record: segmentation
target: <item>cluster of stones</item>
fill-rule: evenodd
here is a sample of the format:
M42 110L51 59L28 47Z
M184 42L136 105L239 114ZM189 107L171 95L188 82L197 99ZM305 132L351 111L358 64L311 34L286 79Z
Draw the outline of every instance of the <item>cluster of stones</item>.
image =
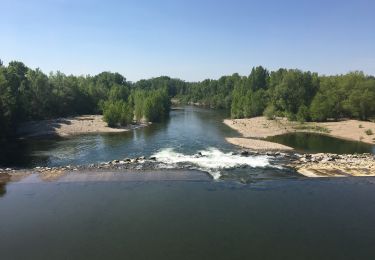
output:
M369 153L361 154L341 154L343 155L338 154L320 153L316 153L318 154L307 154L299 155L299 161L305 163L333 163L337 164L354 165L362 165L364 164L372 166L375 162L375 155L367 154Z
M293 166L300 172L304 172L308 171L313 172L318 174L327 175L358 176L375 176L375 155L369 154L343 154L341 155L337 154L320 153L316 154L308 154L298 155L296 159L292 162L292 166Z
M238 155L245 156L245 157L253 155L262 155L273 156L290 157L290 155L291 154L277 151L268 151L270 152L264 151L246 150L240 152L239 153L233 152L232 155Z
M9 168L4 168L6 169L0 168L0 173L10 173L16 171L15 169Z
M66 165L68 166L56 167L42 167L38 166L33 168L33 171L41 173L47 172L62 171L78 171L80 167L74 166Z
M122 160L115 160L101 163L96 165L94 164L89 165L89 168L96 168L103 169L101 168L107 169L123 167L127 168L125 167L128 165L133 165L138 164L136 165L142 164L146 162L146 157L144 156L140 156L142 157L132 158L126 158ZM156 160L155 156L148 159L154 161Z
M92 170L93 169L136 169L141 165L146 166L142 168L147 168L147 161L151 164L149 168L153 168L151 167L152 162L156 161L156 157L151 157L147 159L145 156L134 158L126 158L122 160L116 160L95 164L75 166L70 165L57 167L43 167L39 166L26 170L28 171L43 174L48 174L52 173L65 172L78 171L88 169ZM19 171L19 169L7 168L4 169L0 168L0 174L9 174L14 173Z

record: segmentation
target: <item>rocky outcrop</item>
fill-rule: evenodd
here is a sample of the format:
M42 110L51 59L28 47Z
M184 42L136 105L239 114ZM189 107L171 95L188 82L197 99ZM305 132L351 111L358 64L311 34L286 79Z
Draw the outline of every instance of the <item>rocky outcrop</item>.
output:
M293 167L301 174L308 177L336 177L359 176L375 176L375 155L369 154L346 154L342 155L336 154L319 153L317 154L306 154L295 156L290 165Z

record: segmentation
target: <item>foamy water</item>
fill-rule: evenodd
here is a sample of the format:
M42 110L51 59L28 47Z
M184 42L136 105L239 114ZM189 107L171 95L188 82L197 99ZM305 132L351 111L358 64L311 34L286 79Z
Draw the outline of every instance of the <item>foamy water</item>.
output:
M158 162L162 163L161 167L171 168L181 166L181 164L189 164L193 166L197 169L208 172L215 179L219 179L221 175L220 172L221 170L235 168L243 166L254 167L273 167L270 163L269 157L264 155L256 156L252 156L246 157L239 155L234 155L231 153L225 153L215 148L209 148L206 150L197 151L201 153L201 156L195 155L188 155L181 153L176 152L173 148L167 148L161 150L153 155Z

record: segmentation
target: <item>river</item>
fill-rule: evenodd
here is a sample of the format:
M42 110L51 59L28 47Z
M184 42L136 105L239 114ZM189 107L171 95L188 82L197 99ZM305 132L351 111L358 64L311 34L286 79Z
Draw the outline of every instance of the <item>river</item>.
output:
M375 179L371 177L363 178L335 178L313 179L305 178L282 166L282 159L254 155L247 157L239 156L237 148L225 142L224 137L239 135L222 123L226 112L190 107L183 110L173 110L169 120L163 123L121 134L102 135L83 135L70 138L25 140L2 146L1 164L19 167L33 167L39 165L53 166L70 164L83 165L127 157L148 156L157 156L156 169L145 171L70 173L54 180L44 181L34 174L0 185L0 259L246 259L374 259L375 249L372 244L375 238L373 220L375 216Z

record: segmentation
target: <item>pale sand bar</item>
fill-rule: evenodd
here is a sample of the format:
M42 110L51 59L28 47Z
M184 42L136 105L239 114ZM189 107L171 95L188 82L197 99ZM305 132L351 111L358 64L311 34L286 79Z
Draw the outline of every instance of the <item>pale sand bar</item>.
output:
M232 144L245 148L253 150L275 151L286 151L293 150L293 148L283 145L276 143L261 140L244 138L226 138L226 142L227 141Z
M269 120L264 117L254 117L256 118L242 119L228 119L224 120L225 124L241 133L243 137L252 138L264 138L287 133L300 132L313 132L322 133L314 130L308 130L294 129L302 125L297 122L291 122L284 118L273 120ZM301 126L307 127L322 127L328 129L329 132L324 134L338 138L356 141L361 141L370 144L375 144L375 124L374 122L361 121L357 120L344 120L346 121L318 123L306 123ZM372 131L374 135L368 135L364 132L369 129Z
M140 125L121 128L114 128L108 127L106 122L103 121L103 115L84 115L73 117L39 121L24 123L19 129L18 134L22 136L30 137L50 135L65 136L75 135L79 134L102 133L119 133L128 131L135 127L144 126L146 125Z

